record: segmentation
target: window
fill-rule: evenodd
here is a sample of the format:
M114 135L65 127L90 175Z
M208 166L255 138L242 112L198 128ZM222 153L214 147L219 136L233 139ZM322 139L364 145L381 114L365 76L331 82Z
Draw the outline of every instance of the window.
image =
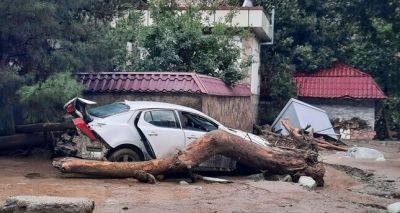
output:
M114 103L110 104L93 108L88 110L88 113L93 116L101 118L105 118L106 117L124 112L129 110L130 108L129 106L123 103Z
M176 119L175 114L173 111L169 110L155 110L153 111L149 111L145 112L144 116L144 120L147 122L156 126L162 127L175 128L179 128L179 126Z
M182 121L182 125L184 129L194 130L199 131L204 131L208 132L211 131L218 129L218 125L211 121L201 116L194 114L186 112L181 112Z

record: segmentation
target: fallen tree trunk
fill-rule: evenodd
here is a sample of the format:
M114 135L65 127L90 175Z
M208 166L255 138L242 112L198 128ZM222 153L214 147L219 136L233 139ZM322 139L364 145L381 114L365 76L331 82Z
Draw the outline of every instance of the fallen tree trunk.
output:
M260 170L266 170L271 173L280 174L289 174L296 178L302 175L310 176L314 178L320 187L324 184L323 178L325 171L323 164L318 161L318 153L310 151L264 146L245 140L239 137L221 130L218 130L208 133L185 147L183 151L175 156L141 162L132 162L128 163L120 162L111 162L84 160L75 158L64 158L53 161L53 165L64 172L96 175L112 177L134 177L146 182L148 178L150 183L154 179L153 175L181 172L185 172L217 154L220 154L236 160L241 163Z
M17 125L15 127L15 131L19 133L33 133L37 132L54 131L64 131L68 129L73 129L76 127L75 126L71 120L61 123L37 123L33 124Z
M37 146L45 144L46 140L45 136L42 134L15 134L17 135L1 136L0 137L0 151L11 149L27 147L30 147Z

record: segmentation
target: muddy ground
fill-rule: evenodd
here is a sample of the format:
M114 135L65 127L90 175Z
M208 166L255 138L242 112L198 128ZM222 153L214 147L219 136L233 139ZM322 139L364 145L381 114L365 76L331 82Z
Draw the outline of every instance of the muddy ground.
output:
M235 182L230 184L209 184L202 182L186 185L179 184L180 179L170 180L152 185L140 183L132 179L110 179L76 178L66 177L53 168L50 160L36 157L0 157L0 202L3 203L7 197L15 195L77 196L92 198L96 202L95 212L384 212L387 205L400 200L400 157L399 153L400 142L373 142L361 144L364 146L376 148L384 153L386 161L381 162L370 160L358 160L342 157L335 152L324 152L321 157L327 163L326 186L313 191L308 191L294 183L263 181L254 181L244 176L224 177Z

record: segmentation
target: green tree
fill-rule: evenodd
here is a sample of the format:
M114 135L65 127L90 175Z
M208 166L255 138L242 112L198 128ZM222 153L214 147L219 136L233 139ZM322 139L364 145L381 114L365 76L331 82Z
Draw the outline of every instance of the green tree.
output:
M7 88L2 91L0 105L1 110L0 117L5 117L9 119L1 119L0 126L9 126L10 120L13 120L13 109L21 109L15 97L15 93L21 85L26 84L38 89L46 79L58 72L77 71L109 70L115 67L112 60L108 60L114 56L115 42L109 42L110 21L133 5L129 0L113 0L109 1L99 0L81 0L71 1L39 0L35 1L27 0L17 1L5 0L0 2L0 72L2 76L0 83L0 88ZM61 94L58 90L63 88L55 84L50 84L55 94ZM59 79L67 82L74 79L69 75ZM58 101L53 98L48 100L49 107L55 106L50 101ZM23 103L29 105L28 100L35 101L25 97ZM26 94L27 90L21 90L19 94ZM38 114L33 114L29 117L39 117ZM43 111L48 108L45 106L41 106ZM3 130L1 134L11 131Z
M81 92L83 88L83 85L79 85L75 80L76 79L71 78L71 73L66 72L62 73L63 72L52 75L45 80L37 83L31 86L23 86L19 89L18 94L21 98L20 101L27 106L25 111L23 112L26 117L28 121L35 122L48 122L54 120L54 119L61 120L64 113L61 109L66 102L74 97L78 96Z
M289 80L287 75L296 71L303 71L314 72L320 68L330 67L332 60L339 60L347 64L358 68L372 75L390 99L380 105L379 116L387 116L383 120L390 123L391 128L399 130L400 126L398 119L400 106L398 103L400 87L398 80L400 76L400 56L399 52L400 46L400 2L395 0L382 1L374 0L336 1L298 0L294 1L290 0L254 0L254 4L262 5L267 13L275 6L276 11L275 34L275 45L263 46L262 51L262 72L263 86L262 91L269 103L279 109L295 93L280 94L273 91L285 90L293 87L293 83ZM279 110L269 110L264 112L273 112L266 117L273 118ZM232 0L231 3L239 5L240 1ZM387 126L383 122L377 126ZM288 79L281 82L275 79Z
M235 43L235 36L245 37L249 31L229 26L223 23L218 24L212 28L205 29L201 21L201 14L198 8L190 7L182 13L172 4L166 4L163 0L151 5L149 9L154 20L152 26L141 26L138 32L139 36L137 41L132 41L134 48L133 52L122 52L118 58L123 58L128 55L128 65L123 60L121 66L123 69L139 71L172 71L195 72L221 78L227 83L231 85L244 78L244 68L249 66L249 60L245 60L241 63L238 62L240 57L240 49ZM119 25L117 21L117 28L123 27L120 31L127 35L131 35L134 30L127 27L127 25L136 26L134 18L126 24L126 19Z

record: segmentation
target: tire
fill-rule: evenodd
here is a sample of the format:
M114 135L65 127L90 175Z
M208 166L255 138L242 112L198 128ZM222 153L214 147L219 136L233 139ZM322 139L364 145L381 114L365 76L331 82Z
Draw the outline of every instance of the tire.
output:
M109 161L116 162L136 162L141 161L140 155L135 151L131 149L127 148L121 148L123 149L119 149L113 152L112 153L109 157Z

